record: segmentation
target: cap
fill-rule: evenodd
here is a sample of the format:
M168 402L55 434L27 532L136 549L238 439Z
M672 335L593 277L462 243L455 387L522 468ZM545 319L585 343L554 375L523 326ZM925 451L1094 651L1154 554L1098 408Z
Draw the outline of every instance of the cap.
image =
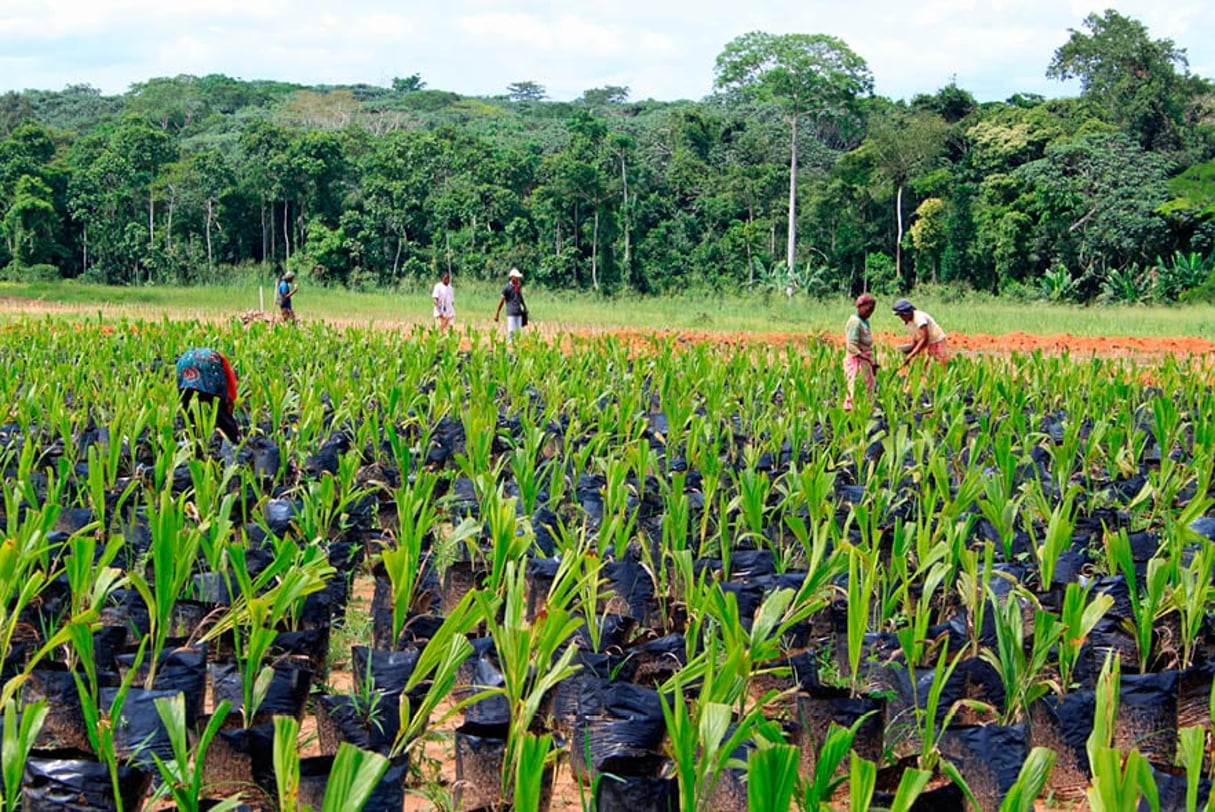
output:
M523 278L523 273L516 268L512 268L509 273L509 278Z
M875 297L870 293L866 292L859 295L855 300L855 304L858 308L866 304L870 304L875 303Z
M913 313L915 309L913 304L908 299L898 299L893 305L892 309L895 314Z
M295 277L295 273L292 271L287 271L284 275L285 280L293 280Z

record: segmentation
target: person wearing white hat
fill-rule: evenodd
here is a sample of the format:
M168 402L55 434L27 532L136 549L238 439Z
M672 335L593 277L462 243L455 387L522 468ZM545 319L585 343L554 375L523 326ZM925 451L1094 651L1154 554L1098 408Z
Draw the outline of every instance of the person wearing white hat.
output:
M509 280L502 292L495 314L494 320L498 323L504 304L506 308L507 322L507 340L510 341L516 331L527 325L528 313L521 289L523 274L516 268L512 268L509 273Z

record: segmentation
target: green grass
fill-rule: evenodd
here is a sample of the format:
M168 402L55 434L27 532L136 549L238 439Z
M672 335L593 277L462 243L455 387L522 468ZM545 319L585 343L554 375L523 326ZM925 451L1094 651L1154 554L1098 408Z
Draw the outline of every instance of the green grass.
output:
M779 294L692 294L658 297L627 296L611 298L591 293L525 289L534 322L556 329L612 328L700 330L730 332L838 333L853 306L845 299L821 301L800 297L789 300ZM1179 336L1215 337L1215 304L1180 307L1083 307L999 300L980 295L963 296L944 290L915 296L912 301L932 314L947 332L1002 334L1017 332L1045 335L1067 333L1083 336L1110 335L1152 337ZM10 302L0 319L11 320L22 317L21 299L87 312L91 309L134 318L222 318L259 308L259 289L254 285L183 288L150 286L116 287L69 282L0 284L0 297ZM364 293L335 288L315 288L305 283L296 299L296 311L302 319L343 320L357 323L430 322L431 312L428 286ZM471 283L456 286L458 325L486 326L491 322L501 288L494 283ZM879 332L903 332L902 323L888 311L889 301L881 300L871 324ZM260 291L266 311L274 312L272 283Z

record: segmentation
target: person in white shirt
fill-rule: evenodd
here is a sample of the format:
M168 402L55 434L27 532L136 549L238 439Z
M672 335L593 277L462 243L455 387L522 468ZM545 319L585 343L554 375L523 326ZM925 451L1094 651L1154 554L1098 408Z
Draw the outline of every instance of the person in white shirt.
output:
M450 273L446 271L442 275L440 281L435 284L432 294L434 307L433 314L437 325L440 329L451 330L454 324L455 317L454 302L454 292L450 282Z
M900 367L907 367L917 355L923 354L943 364L947 361L946 342L946 334L930 315L923 311L916 309L912 303L905 299L900 299L893 304L893 311L907 326L912 338L911 343L899 345L899 350L906 356Z

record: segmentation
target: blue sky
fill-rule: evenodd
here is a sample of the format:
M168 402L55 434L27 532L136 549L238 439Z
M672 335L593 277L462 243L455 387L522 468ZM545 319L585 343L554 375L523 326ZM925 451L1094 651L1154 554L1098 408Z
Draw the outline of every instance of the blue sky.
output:
M60 89L69 84L90 84L108 94L123 93L132 83L163 75L222 73L242 79L271 79L310 84L390 84L393 77L419 73L429 87L473 95L499 95L513 81L533 81L545 86L551 99L575 99L586 89L614 84L630 87L632 99L699 99L711 92L714 59L728 41L745 32L824 33L839 37L870 64L877 94L897 98L932 92L954 80L982 101L1005 99L1014 92L1035 92L1048 96L1075 95L1079 88L1044 78L1051 56L1088 14L1110 7L1145 24L1154 39L1168 38L1187 51L1192 72L1215 79L1215 4L1207 0L1135 0L1131 2L1077 2L1073 0L808 0L698 0L443 0L87 0L0 0L0 90Z

